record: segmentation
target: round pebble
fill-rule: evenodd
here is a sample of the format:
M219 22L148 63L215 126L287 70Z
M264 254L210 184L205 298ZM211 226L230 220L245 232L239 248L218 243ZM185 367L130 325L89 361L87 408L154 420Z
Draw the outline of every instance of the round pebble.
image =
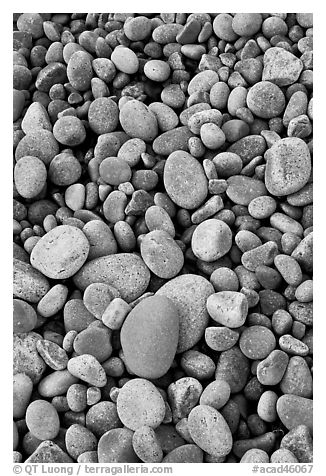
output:
M259 359L263 359L269 355L271 351L275 349L276 344L276 340L273 333L268 329L263 326L255 325L248 328L243 331L240 337L239 344L240 348L244 355L251 359L255 360Z
M37 315L34 309L31 305L24 301L20 299L13 299L13 333L23 333L28 332L32 330L36 327L37 321Z
M162 461L163 457L163 452L160 445L157 437L154 430L151 427L145 426L136 430L133 436L132 441L133 447L135 452L140 459L142 461L146 463L158 463Z
M218 410L224 406L227 402L229 400L231 391L230 387L228 383L222 380L216 380L207 385L204 390L200 397L199 401L200 405L207 405L214 408Z
M126 47L122 45L118 45L112 53L111 58L112 61L118 70L124 73L131 74L136 73L139 67L139 62L138 58L135 53L131 49Z
M158 128L155 114L148 109L146 105L136 100L130 100L124 105L120 111L119 120L123 129L130 137L140 139L146 142L152 141L158 135Z
M178 274L184 263L184 257L181 249L173 239L166 231L158 230L154 230L145 235L142 240L140 246L141 255L146 265L153 273L161 278L166 278L164 279L172 278Z
M127 428L116 428L108 431L102 435L98 443L98 463L133 463L140 462L133 448L132 443L133 432Z
M214 219L210 219L204 221L198 225L193 234L191 242L192 250L196 257L206 262L210 262L215 261L225 255L230 249L232 245L232 233L228 225L220 220Z
M188 419L188 426L190 434L195 443L204 451L209 454L215 456L223 456L229 454L232 448L232 437L231 432L223 416L213 407L206 405L199 405L190 412Z
M109 358L112 352L112 346L110 340L110 332L106 327L102 326L97 326L93 325L83 330L78 334L74 340L73 345L74 350L77 355L83 356L86 354L95 357L97 361L101 363Z
M165 165L163 178L165 187L168 194L172 201L182 208L191 209L198 207L203 202L207 195L207 180L203 169L200 163L187 152L177 151L169 155Z
M131 380L124 385L118 394L117 405L117 409L119 417L123 424L128 428L134 431L144 426L148 426L154 429L158 427L163 421L165 413L165 409L164 400L154 385L150 381L143 379L137 378Z
M60 426L60 422L58 414L52 404L44 400L35 400L27 407L26 414L26 424L29 430L34 436L40 440L50 440L55 438L58 434Z
M249 109L257 116L261 118L268 119L279 116L284 110L285 106L285 98L283 93L281 89L275 84L268 81L261 81L252 86L248 93L246 101Z
M107 401L102 401L97 403L89 408L86 414L86 426L98 439L105 433L112 429L121 427L122 425L119 419L117 412L116 406L114 403Z
M53 130L53 134L55 138L60 144L73 147L79 145L84 142L86 136L86 132L83 124L79 118L72 116L66 116L64 117L60 117L55 123Z
M110 185L119 185L130 180L132 173L129 165L125 160L113 157L110 157L103 160L100 165L99 170L101 177L104 181Z
M88 110L88 122L90 127L95 133L99 135L104 134L111 132L115 130L118 123L118 116L119 116L117 104L111 99L106 97L101 97L94 100L91 104Z
M37 196L41 192L44 187L46 182L47 174L46 168L44 164L41 160L36 157L29 156L25 156L18 161L15 166L14 173L14 179L16 188L18 192L22 197L30 199Z

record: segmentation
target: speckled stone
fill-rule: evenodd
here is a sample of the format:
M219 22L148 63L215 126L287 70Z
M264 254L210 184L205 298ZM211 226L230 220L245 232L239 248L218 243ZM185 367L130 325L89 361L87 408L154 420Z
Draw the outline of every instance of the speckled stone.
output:
M293 54L283 48L277 47L272 47L266 51L263 58L264 66L262 77L263 81L270 81L280 86L287 86L296 82L298 79L303 68L303 62Z
M141 255L147 267L156 275L162 278L170 279L176 276L180 271L184 263L184 258L182 250L170 235L170 234L162 230L153 230L145 235L142 240L140 246Z
M163 398L155 386L147 380L139 378L136 378L128 381L119 391L117 402L117 411L120 419L125 426L133 431L145 425L155 429L162 423L165 413L165 406Z
M50 289L50 285L45 276L29 264L14 258L13 261L13 294L15 298L22 299L32 303L38 303L41 299Z
M248 93L246 101L249 109L257 116L261 118L268 119L276 117L280 115L284 111L285 105L285 98L283 93L281 89L275 84L268 81L261 81L252 86Z
M13 373L15 374L26 373L31 379L34 385L39 382L46 368L46 364L37 351L36 344L38 340L43 339L40 335L34 332L28 332L30 333L14 334L13 339Z
M311 170L311 162L309 150L307 145L301 138L289 137L277 141L269 150L267 154L267 162L265 174L265 182L267 190L272 194L278 196L284 196L297 192L305 186L309 179Z
M167 296L177 306L180 321L179 340L177 352L183 352L194 346L202 336L209 320L209 316L206 307L206 301L209 296L214 293L214 288L208 280L203 277L192 274L184 274L173 279L166 283L157 291L157 295Z
M53 279L64 279L73 276L82 266L86 260L89 250L89 243L82 231L75 227L67 225L62 225L53 229L41 238L35 246L31 254L31 264L46 276Z
M313 426L313 401L309 399L300 396L289 394L284 394L278 399L277 404L277 412L280 419L287 429L291 430L295 428L300 425L306 425L309 429L312 434Z
M207 405L199 405L190 412L188 419L188 426L191 437L198 446L207 453L214 456L224 456L231 452L233 440L230 429L222 415L214 408Z
M74 277L74 282L78 288L84 291L89 284L98 282L102 282L115 286L120 293L122 298L129 303L141 295L145 292L149 283L150 273L143 261L138 255L131 253L119 253L97 258L85 264L81 269Z
M168 194L172 201L182 208L191 209L196 208L203 202L207 195L208 189L208 182L201 164L193 157L189 153L182 151L175 151L169 155L165 165L163 178L165 187Z

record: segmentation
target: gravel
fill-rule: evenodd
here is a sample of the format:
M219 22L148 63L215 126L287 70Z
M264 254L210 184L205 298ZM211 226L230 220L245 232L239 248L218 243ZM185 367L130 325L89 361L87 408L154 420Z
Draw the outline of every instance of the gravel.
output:
M15 13L13 27L13 257L13 461L20 463L225 463L312 463L313 424L313 276L313 190L312 169L313 77L313 21L309 13Z

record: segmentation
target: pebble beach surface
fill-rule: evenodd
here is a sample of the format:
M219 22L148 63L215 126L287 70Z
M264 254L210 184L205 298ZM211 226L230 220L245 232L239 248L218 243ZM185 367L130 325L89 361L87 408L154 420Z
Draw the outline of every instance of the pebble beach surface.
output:
M313 462L313 206L312 162L313 84L313 14L309 13L14 13L13 18L13 386L13 460L17 463L305 463Z

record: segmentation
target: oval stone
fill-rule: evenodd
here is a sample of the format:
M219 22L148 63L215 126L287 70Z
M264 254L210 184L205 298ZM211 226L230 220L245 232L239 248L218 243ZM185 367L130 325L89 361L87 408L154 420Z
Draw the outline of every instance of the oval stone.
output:
M227 253L230 249L232 245L232 234L231 230L227 224L220 220L214 218L212 219L206 220L199 224L192 235L191 246L193 252L195 256L203 261L208 262L216 261Z
M98 445L98 463L134 463L139 462L139 460L133 449L132 442L133 431L132 431L127 428L114 428L103 434L100 439Z
M167 454L164 458L162 462L165 463L203 463L203 453L201 449L197 445L193 444L185 444L175 448Z
M236 204L248 206L251 201L257 197L266 195L267 191L264 183L259 180L249 177L241 175L235 175L227 179L228 187L226 191L227 196Z
M184 258L182 250L170 235L166 231L160 230L153 230L145 235L141 242L140 248L142 257L145 263L152 272L161 278L167 279L175 277L180 271L184 263Z
M268 81L261 81L252 86L249 91L246 99L248 108L257 116L261 118L268 119L276 117L280 115L283 111L285 107L285 98L283 93L281 89L275 84Z
M208 280L201 276L190 274L184 274L173 279L164 285L157 291L156 295L160 295L165 296L172 300L178 309L180 330L179 331L179 340L177 352L183 352L194 346L201 338L208 324L209 318L206 308L206 301L209 296L214 293L214 288Z
M19 299L13 299L13 332L15 333L28 332L34 329L36 325L37 321L37 315L34 309L31 305L24 301Z
M59 145L53 135L52 132L45 129L39 130L35 132L31 132L26 134L19 143L15 151L15 156L17 163L23 156L31 156L36 157L42 160L45 165L49 165L52 160L59 152Z
M101 282L112 285L117 288L120 293L122 298L128 302L130 302L142 295L146 291L150 278L150 273L143 261L138 255L131 253L121 253L97 258L85 264L79 272L74 277L74 282L78 288L84 291L89 284Z
M31 264L46 276L53 279L65 279L74 275L82 266L86 260L89 250L89 244L87 239L80 229L67 225L62 225L53 229L41 238L34 247L31 256Z
M111 56L111 60L119 71L124 72L122 73L132 74L136 73L139 67L139 62L138 58L133 50L122 45L118 45L113 51Z
M26 424L32 435L40 440L52 440L58 435L60 427L60 422L58 414L56 410L52 404L44 400L34 400L28 407L26 413Z
M273 195L280 196L288 195L299 191L305 186L309 179L311 171L311 161L309 149L307 145L302 139L294 137L289 137L277 141L269 150L267 156L267 161L265 175L265 182L267 190Z
M161 155L168 156L175 151L179 151L181 150L188 151L188 141L193 135L187 126L183 126L179 127L176 127L161 134L155 139L152 145L153 149L155 153ZM153 110L152 108L149 109Z
M276 407L278 416L286 428L290 430L300 425L306 425L309 429L312 434L313 426L313 401L309 399L296 395L288 394L284 394L278 399Z
M117 105L112 99L105 97L101 97L94 100L91 104L88 111L88 119L90 127L92 131L99 135L111 132L115 130L118 123L119 110Z
M91 56L87 52L81 51L77 51L70 57L67 68L67 73L68 79L72 87L78 91L86 91L90 89L91 81L93 74L91 59Z
M157 120L155 114L149 110L145 104L137 100L129 100L122 108L120 112L119 118L122 128L130 137L142 139L146 142L151 142L158 135L158 129Z
M276 340L271 330L263 326L255 325L247 328L243 331L240 337L239 344L241 350L244 355L250 359L255 360L263 359L267 357L274 349L276 345Z
M207 195L208 189L207 179L205 175L204 170L200 163L188 153L184 151L175 151L169 155L165 165L163 178L165 187L168 194L172 201L182 208L189 209L193 209L197 207L203 202Z
M154 385L150 381L139 378L130 380L120 389L117 400L117 411L120 419L125 426L130 429L135 431L136 429L144 426L148 426L154 429L158 427L163 421L165 414L165 403L160 393Z
M16 419L20 418L24 418L26 411L26 409L30 401L31 396L33 389L33 383L30 377L24 373L23 373L13 375L13 418Z
M151 379L161 377L167 372L171 365L177 349L179 330L179 318L177 309L171 300L164 296L156 295L143 300L136 305L128 315L122 327L120 336L122 348L127 365L132 372L138 376Z
M224 418L215 408L207 405L199 405L190 412L188 419L188 427L190 435L194 442L203 450L207 453L213 456L224 456L231 452L233 441L231 431Z

